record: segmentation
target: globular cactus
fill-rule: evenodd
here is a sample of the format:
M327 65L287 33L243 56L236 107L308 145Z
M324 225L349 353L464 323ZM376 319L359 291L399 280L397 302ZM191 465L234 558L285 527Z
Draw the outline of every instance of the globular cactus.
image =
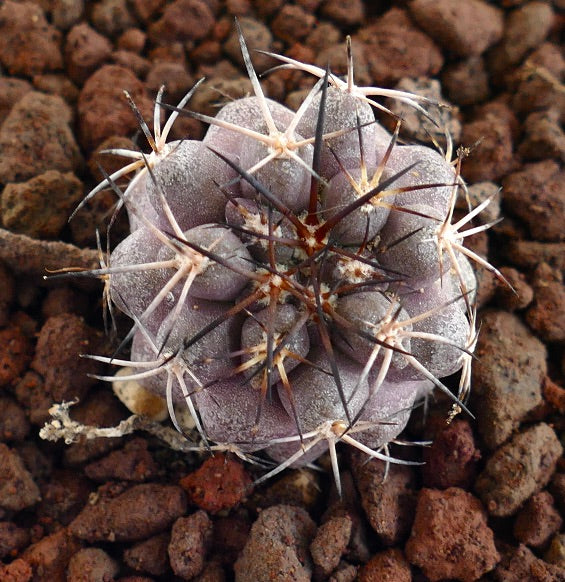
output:
M329 448L338 484L335 444L343 440L375 457L395 462L388 447L403 429L414 406L436 388L449 395L459 411L470 386L470 361L476 341L474 302L476 280L468 258L500 274L483 259L463 246L464 236L489 227L485 225L461 231L489 201L454 222L455 199L466 191L448 139L445 153L419 145L398 145L398 130L392 135L374 120L375 96L396 97L425 113L421 97L390 90L354 86L352 62L346 82L315 67L280 57L289 66L315 74L319 79L296 113L264 96L242 37L242 50L255 95L230 102L213 118L184 109L191 93L173 111L163 132L159 125L162 92L157 99L154 138L143 124L153 150L149 156L116 150L134 161L108 178L89 195L113 185L130 216L131 234L114 249L106 266L92 274L107 277L111 302L135 321L127 339L133 339L131 360L97 359L135 369L129 377L166 398L176 427L174 403L185 402L206 445L236 451L242 456L262 449L279 464L269 475L288 467L309 463ZM172 121L180 112L210 124L204 140L165 143ZM453 394L440 379L463 369L458 396ZM137 171L125 192L118 191L115 181L133 170Z

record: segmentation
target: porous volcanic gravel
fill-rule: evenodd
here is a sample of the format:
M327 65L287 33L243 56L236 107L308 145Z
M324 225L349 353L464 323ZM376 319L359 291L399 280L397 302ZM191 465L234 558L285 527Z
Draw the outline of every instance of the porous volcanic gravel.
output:
M8 582L148 582L194 580L202 582L373 581L445 580L519 582L565 580L563 526L565 507L565 463L562 456L565 433L565 290L565 194L563 174L565 155L565 61L559 41L564 21L562 0L293 0L20 0L0 1L0 580ZM427 423L417 411L404 434L408 440L436 439L430 449L395 448L395 453L428 465L385 468L383 463L340 448L344 496L337 499L330 474L289 470L256 488L251 485L262 469L230 456L175 452L147 433L67 444L41 441L38 434L54 401L80 399L71 416L86 425L114 426L129 415L108 386L92 377L105 369L80 353L112 353L118 342L103 330L101 287L93 281L43 280L43 274L65 267L95 268L98 264L95 229L104 235L115 198L103 194L90 202L68 226L68 214L100 178L99 162L110 172L124 162L99 153L108 147L143 147L136 120L122 92L127 89L149 122L157 89L165 83L167 102L174 102L201 77L207 77L191 106L213 116L217 103L252 91L243 69L233 21L237 15L250 47L275 51L345 73L345 35L352 35L357 84L428 88L452 105L448 115L467 154L462 167L473 205L493 194L487 221L505 219L470 242L514 285L515 294L488 273L479 273L480 332L470 408L476 418L460 417L448 424L449 403L439 396L429 406ZM307 75L281 69L262 78L267 94L292 106L314 82ZM201 122L182 117L172 133L173 139L204 134ZM253 55L258 69L265 72L274 63L263 55ZM114 224L111 244L116 244L124 227L120 219ZM416 126L413 134L427 140L426 132ZM118 320L118 338L128 323Z

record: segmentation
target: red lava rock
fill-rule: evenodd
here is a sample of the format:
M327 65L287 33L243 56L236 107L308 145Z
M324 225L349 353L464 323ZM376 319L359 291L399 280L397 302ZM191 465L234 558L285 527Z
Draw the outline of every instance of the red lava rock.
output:
M473 364L473 374L474 382L472 405L482 412L478 418L478 429L487 447L493 449L503 443L517 427L526 414L542 402L541 386L547 371L545 346L536 339L515 315L501 311L488 311L481 316L481 331L475 352L477 359Z
M549 71L554 76L559 79L563 78L565 75L565 59L559 45L549 42L544 42L528 57L527 62L531 63L539 67L543 67Z
M492 574L493 578L496 582L563 582L565 579L565 569L561 567L550 564L538 558L525 546L521 544L518 548L510 548L503 552L503 556L501 562Z
M461 106L474 105L486 100L489 95L489 80L484 61L481 57L475 56L463 61L459 61L448 65L443 69L442 76L442 84L450 100L454 103Z
M82 475L72 470L64 469L55 471L51 476L49 481L41 486L41 500L38 510L38 515L46 521L57 524L68 525L78 514L87 502L92 490L92 484Z
M457 488L450 488L444 491L425 489L420 491L413 528L405 549L408 560L422 569L424 573L432 582L449 578L455 578L464 582L473 582L494 568L500 558L494 544L493 532L487 525L486 514L479 501L473 495Z
M549 158L553 158L565 163L565 134L560 125L560 113L556 107L545 111L531 113L527 118L524 124L525 137L518 147L518 152L525 160L543 160Z
M0 565L0 578L5 582L28 582L32 579L33 573L31 566L25 561L21 559L17 559L7 565Z
M47 71L61 69L63 62L60 46L60 33L47 22L44 12L41 7L32 2L18 2L7 0L0 5L0 63L13 75L30 76Z
M37 426L42 426L49 418L48 410L53 404L51 397L45 392L43 380L41 376L31 371L27 371L22 377L15 387L15 395L19 403L25 408L29 418L30 423Z
M554 12L549 4L539 1L531 1L513 11L506 20L502 41L489 53L489 62L492 73L496 74L518 63L527 52L540 45L545 39L549 32L554 21Z
M468 0L464 2L457 0L414 0L409 6L411 16L422 29L448 51L463 57L468 57L482 54L486 49L500 40L502 36L504 23L503 14L501 10L481 0ZM473 25L469 26L470 21Z
M550 539L552 535L559 531L563 521L559 513L555 507L553 498L550 493L546 491L542 491L529 499L517 515L514 524L513 532L516 539L526 545L538 548L544 546Z
M526 308L532 301L534 297L534 292L532 288L527 282L525 276L517 270L511 267L503 267L499 270L509 283L513 289L504 284L500 284L496 291L497 299L501 306L510 311L521 310Z
M51 73L49 74L37 75L33 77L33 85L36 90L51 95L56 95L63 98L69 105L74 106L78 99L79 93L79 89L69 78L62 74Z
M82 166L83 160L73 134L69 126L72 116L69 106L59 97L32 91L24 95L14 106L0 128L0 182L4 183L26 180L47 170L57 170L61 172L77 172Z
M86 23L83 22L73 27L67 35L66 40L65 47L66 69L68 74L75 83L82 85L90 75L104 63L109 57L112 51L112 45L108 39L97 32Z
M228 14L232 15L237 17L246 15L251 12L251 4L250 0L227 0L226 7Z
M19 550L27 546L30 540L30 535L28 530L22 527L18 527L15 523L7 521L0 521L0 560L11 555L13 556L17 554Z
M153 478L157 475L158 467L151 454L147 449L147 441L141 437L130 441L125 445L124 449L112 452L107 456L97 461L91 463L85 467L85 474L91 479L95 481L102 482L109 480L119 480L140 482L148 480Z
M463 145L472 148L469 157L465 159L462 169L463 176L470 182L491 181L497 181L515 167L513 152L512 126L508 119L504 116L504 112L481 109L473 121L464 124L460 140ZM511 114L507 106L499 105L499 107L505 109L507 114Z
M68 215L76 207L83 197L83 184L73 173L69 172L64 174L56 170L49 170L25 182L16 184L7 184L1 194L0 201L1 205L2 221L5 227L15 232L21 233L31 237L51 239L57 238L67 223Z
M343 555L346 551L352 532L352 520L348 515L331 517L328 521L320 525L313 540L310 545L310 551L314 564L323 576L329 576L338 566Z
M93 23L96 29L106 36L112 37L117 35L135 24L135 20L129 10L128 3L126 0L102 0L95 3L92 10L91 17Z
M290 44L304 39L310 33L316 22L316 18L313 14L309 14L300 6L296 5L286 4L280 10L273 21L271 27L273 34Z
M223 509L231 508L238 504L249 493L252 481L241 462L237 461L222 454L218 454L205 461L199 469L191 473L182 479L179 484L186 491L190 501L199 507L213 514Z
M146 45L147 35L144 31L139 28L130 28L125 30L118 39L116 45L118 49L124 50L136 53L141 53Z
M6 509L13 511L19 511L23 509L35 505L40 499L40 492L30 473L25 467L18 453L0 442L0 507Z
M310 582L312 574L312 565L309 555L308 548L317 527L306 511L300 508L284 505L277 505L262 511L252 527L248 541L234 567L236 582L256 582L260 580L284 580L290 582Z
M124 136L134 132L138 129L138 123L123 93L124 90L128 92L138 108L149 120L152 116L153 105L146 95L143 84L129 69L116 65L105 65L94 73L86 82L80 94L78 105L78 112L80 123L79 131L84 148L89 151L94 149L105 139L111 136L118 135Z
M29 547L22 553L21 558L31 566L36 580L49 580L49 582L64 582L67 580L66 573L66 569L70 559L75 553L81 549L81 542L70 534L67 528L63 528L52 534L43 538Z
M321 14L326 18L346 27L361 25L365 17L365 8L362 0L328 0L323 3L321 10Z
M111 60L115 65L128 69L138 78L145 78L151 67L151 62L147 59L140 55L130 51L118 50L112 53Z
M86 548L80 550L72 556L69 562L67 572L67 580L71 580L74 582L96 582L114 579L117 575L119 571L119 566L117 562L109 556L106 552L99 548Z
M565 243L544 243L535 241L521 240L509 241L508 247L505 254L512 263L520 267L532 269L542 262L549 264L553 268L563 270L565 267Z
M145 83L148 89L156 94L163 84L165 87L165 95L168 101L176 103L190 90L193 85L193 80L183 65L179 63L169 62L158 62L151 66L145 79Z
M23 409L13 398L3 395L0 391L0 441L19 441L25 439L30 429L30 424L26 415Z
M359 574L358 582L372 582L376 581L383 582L412 582L412 576L409 564L401 550L397 548L393 548L382 551L376 554L364 565Z
M422 468L424 486L444 489L450 487L470 488L476 472L476 464L481 455L475 447L471 425L465 420L456 419L449 425L444 427L435 438L431 447L424 450L423 460L425 464Z
M31 351L32 347L28 338L19 327L10 326L0 330L0 386L9 386L14 385L28 365L31 358Z
M342 42L342 35L340 31L333 23L321 21L312 31L308 37L307 37L304 49L313 51L319 53L324 49L328 49L337 45ZM358 50L360 55L362 53L362 49L359 46ZM357 66L355 72L357 76ZM356 50L353 45L353 50Z
M103 541L117 542L124 541L138 541L160 532L169 527L176 519L184 514L186 510L186 499L182 490L177 486L154 484L142 484L134 486L114 498L100 498L95 504L86 506L69 527L72 534L91 543Z
M22 79L4 77L0 77L0 120L4 120L12 108L14 104L18 102L24 95L32 90L32 86L29 82Z
M558 241L565 240L565 232L563 228L565 221L565 198L563 190L563 183L565 175L559 164L552 160L546 160L541 162L525 165L522 170L512 173L503 180L503 198L510 211L526 223L533 238L543 241Z
M514 514L521 505L533 494L541 490L550 479L563 449L553 429L545 423L539 423L519 433L510 441L496 450L488 460L484 469L475 482L475 489L492 516L508 516Z
M96 353L101 346L102 338L101 333L88 326L81 317L71 314L64 314L47 319L39 334L35 356L31 367L43 377L45 384L45 388L51 395L54 402L70 401L76 398L83 399L89 388L98 381L87 376L91 374L101 373L102 368L100 364L87 358L80 358L82 354Z
M119 422L125 418L125 410L112 392L104 391L92 391L83 402L72 408L70 417L84 425L102 427L116 426ZM77 465L101 456L119 446L123 442L121 437L107 438L101 437L88 440L83 436L65 449L64 454L65 461L71 465Z
M185 580L191 579L202 571L206 555L212 540L212 523L205 511L200 510L190 516L177 519L173 525L168 550L169 557L171 566L175 574Z
M532 64L528 60L518 72L517 75L518 82L513 93L511 103L513 108L516 113L525 115L532 112L550 109L555 109L559 114L561 123L565 118L565 95L561 88L562 84L560 80L560 75L556 76L550 71L544 67Z
M352 459L352 470L361 499L362 506L371 525L382 545L387 546L392 546L405 539L411 527L416 503L415 476L412 468L408 466L396 465L390 465L388 475L385 480L385 463L379 460L373 459L367 462L365 456L353 454Z
M534 301L526 313L526 320L529 326L544 340L549 342L565 340L565 289L563 285L563 279L560 271L551 269L547 264L541 262L534 274Z
M65 286L57 287L50 290L42 303L41 312L44 320L54 316L60 315L64 313L73 313L78 315L88 311L89 299L86 295L73 288Z
M363 44L365 55L373 80L373 84L386 86L394 84L404 77L432 76L438 73L443 65L443 56L432 40L413 25L406 12L397 7L393 7L371 25L361 28L354 40Z
M565 414L565 389L555 383L548 377L544 378L543 390L543 394L546 401L553 407L558 410L561 414Z
M83 0L52 0L49 4L51 15L51 21L59 30L67 30L80 20L83 15L85 4Z
M123 556L125 564L131 568L139 572L144 572L156 576L164 576L170 569L168 558L168 547L171 535L167 532L152 537L136 544L125 550Z
M211 32L214 25L214 15L207 2L203 0L175 0L167 5L161 18L149 26L148 34L151 41L156 44L164 44L176 41L195 41L203 39Z
M372 553L372 544L373 534L370 530L364 515L363 510L352 474L348 470L341 472L342 497L331 505L322 517L322 523L333 518L348 518L352 522L351 533L346 554L348 560L357 563L363 563L368 561ZM339 566L333 573L334 576L338 576ZM347 577L347 572L349 569L345 567L344 577Z

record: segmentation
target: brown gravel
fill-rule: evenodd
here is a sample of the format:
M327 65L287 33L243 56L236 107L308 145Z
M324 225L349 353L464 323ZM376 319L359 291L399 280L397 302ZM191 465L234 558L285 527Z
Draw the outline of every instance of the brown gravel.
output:
M422 489L419 495L415 519L410 538L406 546L406 554L409 561L419 566L431 581L453 578L467 582L472 582L494 568L500 557L494 545L493 531L487 526L486 513L478 500L470 494L460 489L453 487L441 492L431 489Z
M386 546L392 546L404 540L407 536L412 523L417 496L414 471L411 467L399 465L390 465L388 472L388 478L384 480L385 470L385 463L378 460L367 461L365 457L355 455L353 461L353 472L363 508L370 523L380 542Z
M86 506L69 527L71 533L80 539L91 542L100 541L138 541L166 529L171 526L174 520L184 514L186 510L186 499L183 492L179 487L154 484L143 484L134 486L114 498L101 497L96 503Z
M498 448L488 460L482 473L478 477L474 487L491 515L500 516L512 515L531 495L541 490L548 482L563 451L562 447L554 431L546 423L540 423L516 435L512 440Z
M0 521L0 578L1 582L108 580L119 582L159 582L189 578L200 582L312 580L316 582L466 580L512 582L565 580L562 525L565 514L565 465L562 459L565 365L561 350L565 339L563 164L565 160L565 60L561 46L563 0L412 0L408 2L357 0L50 0L0 1ZM218 101L250 93L232 19L237 15L249 46L277 52L346 73L345 34L352 34L356 84L394 87L400 82L431 89L454 106L447 113L463 128L455 144L469 149L463 167L473 206L503 188L476 224L505 220L472 243L498 267L518 292L514 295L488 272L479 273L480 334L470 407L477 420L461 417L446 425L443 402L431 403L431 420L424 432L414 420L405 438L422 439L433 431L436 442L422 453L411 446L407 458L427 461L425 468L390 466L386 481L384 464L357 454L341 454L344 499L337 503L327 474L290 470L252 491L250 484L261 472L229 456L216 455L203 463L200 455L178 455L148 435L78 441L69 446L43 442L37 434L55 400L82 398L70 415L87 425L114 426L128 415L109 389L86 375L106 370L77 354L103 351L99 282L42 280L48 269L98 267L100 257L95 248L95 228L103 234L116 197L111 193L98 196L67 226L68 215L99 178L98 161L110 172L122 166L124 159L100 155L101 148L146 146L122 90L128 90L145 118L150 122L156 91L165 82L167 102L176 102L201 75L208 78L193 101L196 110L214 115ZM262 78L269 95L292 104L313 84L306 74L280 70ZM175 127L170 138L202 137L203 124L184 117ZM268 57L251 54L259 71L275 64ZM118 243L123 227L116 224L111 243Z
M255 582L259 580L278 579L298 582L311 580L312 565L308 550L309 542L314 534L315 524L305 511L296 507L280 505L269 508L261 512L257 520L252 527L248 541L235 565L236 582ZM258 561L257 556L262 557Z
M48 170L57 170L61 172L80 171L83 160L70 126L73 114L69 107L62 98L34 91L25 94L14 106L0 127L0 183L6 183L26 180Z
M482 318L482 328L476 350L477 360L473 364L474 380L473 399L476 407L481 406L482 414L477 424L480 433L487 447L492 449L506 441L528 412L540 404L542 397L541 392L542 382L547 371L545 347L515 315L500 311L492 311L484 314Z

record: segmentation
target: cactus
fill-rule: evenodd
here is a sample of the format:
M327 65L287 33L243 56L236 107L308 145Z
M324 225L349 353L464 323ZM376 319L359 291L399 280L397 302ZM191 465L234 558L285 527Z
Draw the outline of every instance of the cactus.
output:
M104 266L89 274L106 278L109 301L134 320L125 342L132 340L131 359L92 357L134 371L118 380L133 380L164 397L177 430L185 431L175 412L175 403L186 403L205 446L234 451L243 457L264 450L277 464L262 480L288 467L307 464L328 449L339 489L336 443L344 442L388 462L405 462L392 457L389 448L407 423L411 410L435 388L451 397L455 411L466 410L464 400L470 388L470 363L476 342L473 261L501 276L493 266L464 246L464 237L490 227L485 225L461 231L491 200L454 222L455 199L466 192L448 135L445 152L419 145L399 145L400 119L392 136L375 120L374 109L387 110L373 98L380 96L398 98L426 114L424 98L392 90L356 87L354 83L352 57L345 82L321 69L278 56L288 66L314 74L319 79L296 112L265 97L240 32L241 49L255 95L227 103L214 118L185 109L196 86L176 108L162 103L163 91L157 97L153 135L138 116L153 151L148 155L120 150L112 152L134 160L98 185L84 200L111 186L130 217L131 234L114 249ZM203 141L165 142L172 124L180 113L210 124ZM441 379L462 369L458 396L450 392ZM116 180L136 171L126 191L119 191ZM159 121L162 107L173 111L162 132Z

